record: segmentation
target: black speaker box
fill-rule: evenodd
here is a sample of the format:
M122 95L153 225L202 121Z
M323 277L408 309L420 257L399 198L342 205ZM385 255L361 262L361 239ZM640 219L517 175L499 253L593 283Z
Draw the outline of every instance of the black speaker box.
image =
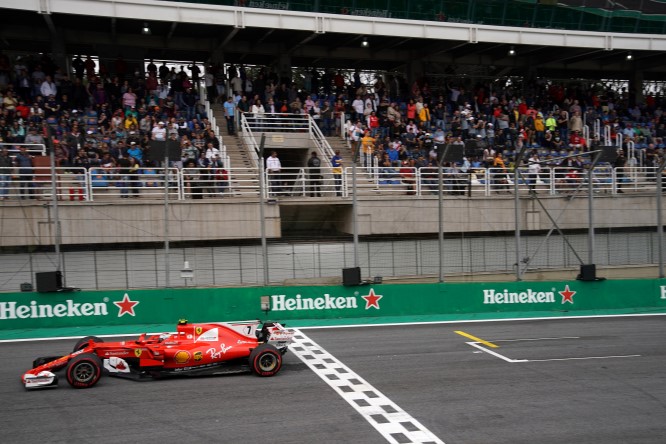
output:
M42 293L47 292L57 292L63 288L62 281L62 273L59 271L54 271L52 272L40 272L35 274L37 291Z
M347 268L342 270L343 284L345 286L356 286L361 284L361 271L360 267L355 267L353 268Z
M169 161L177 161L181 159L181 155L180 142L172 140L168 140L166 141L151 141L149 148L149 157L151 161L159 162L164 160L167 156Z
M585 264L580 266L580 274L578 279L582 281L596 281L596 264Z

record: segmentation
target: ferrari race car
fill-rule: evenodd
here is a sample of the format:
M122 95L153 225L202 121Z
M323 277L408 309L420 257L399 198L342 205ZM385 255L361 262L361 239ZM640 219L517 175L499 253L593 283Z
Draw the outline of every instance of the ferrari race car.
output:
M293 339L294 331L274 322L251 321L235 323L210 323L192 324L182 319L177 326L177 332L151 335L143 334L134 341L108 342L93 336L84 337L77 342L72 353L65 356L40 357L34 360L33 367L22 376L22 381L26 389L56 387L58 382L56 372L64 369L68 383L75 388L89 388L94 386L103 374L139 380L158 377L212 375L245 372L252 372L260 376L272 376L278 373L282 366L282 358Z

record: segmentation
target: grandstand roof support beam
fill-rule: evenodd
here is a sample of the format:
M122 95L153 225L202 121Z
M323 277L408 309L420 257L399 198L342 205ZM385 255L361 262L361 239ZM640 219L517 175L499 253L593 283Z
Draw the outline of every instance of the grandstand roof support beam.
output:
M217 52L223 50L226 45L233 39L240 29L241 28L233 28L223 40L223 41L219 43L213 52Z
M113 43L116 43L117 39L117 20L114 16L112 19L111 17L111 39Z
M52 36L56 35L56 29L51 16L50 14L41 14L44 19L49 30Z

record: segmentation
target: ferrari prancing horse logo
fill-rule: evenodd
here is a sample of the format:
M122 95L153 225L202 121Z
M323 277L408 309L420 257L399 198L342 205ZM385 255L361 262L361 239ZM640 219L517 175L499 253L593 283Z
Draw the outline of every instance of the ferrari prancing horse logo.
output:
M140 358L141 354L142 354L142 350L140 349L134 349L134 353L137 358Z
M196 327L195 330L196 335L201 335L202 331L203 331L202 327L198 326L200 327Z

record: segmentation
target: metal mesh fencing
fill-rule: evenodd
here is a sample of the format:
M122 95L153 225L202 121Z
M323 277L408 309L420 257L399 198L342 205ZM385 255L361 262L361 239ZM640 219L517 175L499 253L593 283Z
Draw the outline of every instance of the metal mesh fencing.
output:
M79 251L62 253L65 285L86 290L160 288L166 287L165 255L162 249L127 249L107 251ZM259 245L170 248L168 265L171 287L197 286L202 287L254 285L262 285L264 276L262 250ZM280 284L290 280L340 278L342 269L354 266L354 247L351 241L321 241L292 243L276 242L268 244L269 284ZM379 276L390 278L437 276L440 270L438 239L414 239L364 241L359 243L359 263L364 279ZM483 273L514 273L516 269L515 238L510 235L484 236L458 236L445 237L442 259L444 275ZM531 270L577 267L588 258L587 234L572 234L565 237L537 235L521 236L521 266ZM600 266L645 265L656 264L658 260L657 233L646 231L597 233L595 237L595 263ZM0 291L18 291L22 283L34 283L35 272L55 270L55 253L32 252L0 255ZM195 274L192 279L184 279L179 276L186 260Z

